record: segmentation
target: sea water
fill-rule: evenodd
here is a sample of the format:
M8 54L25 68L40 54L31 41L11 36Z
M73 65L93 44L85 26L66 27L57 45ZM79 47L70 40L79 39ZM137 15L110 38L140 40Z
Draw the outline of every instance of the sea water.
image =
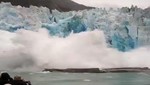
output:
M26 72L11 72L10 74L12 77L16 75L21 75L24 80L30 80L32 84L33 85L150 85L150 73L59 73L55 72L57 73L41 72L34 73Z

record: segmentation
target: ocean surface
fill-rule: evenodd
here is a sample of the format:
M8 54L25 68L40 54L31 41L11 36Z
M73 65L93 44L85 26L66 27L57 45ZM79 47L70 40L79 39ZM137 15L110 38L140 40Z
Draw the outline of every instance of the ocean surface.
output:
M40 72L35 73L23 72L9 72L9 74L13 77L15 75L20 75L26 80L30 80L32 84L33 85L150 85L150 73L98 73L100 74L94 73L56 73Z

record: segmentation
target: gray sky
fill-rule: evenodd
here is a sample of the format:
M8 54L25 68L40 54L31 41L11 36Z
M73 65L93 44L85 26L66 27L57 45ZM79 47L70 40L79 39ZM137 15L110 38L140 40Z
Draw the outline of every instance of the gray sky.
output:
M142 8L146 8L150 6L150 0L72 0L81 4L83 4L88 6L103 7L116 7L129 6L130 7L133 3L133 5L137 5L137 6Z

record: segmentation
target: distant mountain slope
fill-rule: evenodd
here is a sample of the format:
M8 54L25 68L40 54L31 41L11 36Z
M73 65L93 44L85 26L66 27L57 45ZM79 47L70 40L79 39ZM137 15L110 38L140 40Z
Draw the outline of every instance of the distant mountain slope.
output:
M14 5L19 5L23 6L28 7L31 5L36 6L42 6L46 7L50 9L56 9L60 11L65 11L80 10L87 9L91 9L91 7L87 7L83 5L81 5L70 0L0 0L0 2L10 2Z

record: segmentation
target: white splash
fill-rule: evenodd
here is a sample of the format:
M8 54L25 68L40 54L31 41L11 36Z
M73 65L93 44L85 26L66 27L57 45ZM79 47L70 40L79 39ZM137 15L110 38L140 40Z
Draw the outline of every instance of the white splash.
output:
M0 30L0 35L1 33L0 40L0 69L17 70L41 70L45 68L61 68L92 67L102 68L115 67L119 67L136 66L140 67L141 66L146 66L150 67L149 58L149 47L141 48L134 50L130 52L120 52L115 49L108 48L106 44L103 32L98 30L93 31L89 32L84 32L77 34L72 34L69 36L65 38L53 37L48 34L47 30L41 29L36 32L22 29L14 33L9 32Z

